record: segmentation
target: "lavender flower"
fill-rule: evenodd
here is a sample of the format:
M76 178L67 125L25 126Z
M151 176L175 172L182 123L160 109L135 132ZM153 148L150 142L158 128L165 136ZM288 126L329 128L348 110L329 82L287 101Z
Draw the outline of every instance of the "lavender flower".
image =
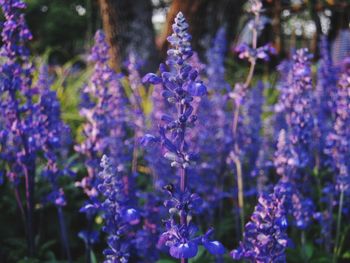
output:
M350 188L350 178L349 174L350 168L349 156L350 150L349 144L350 136L350 111L348 106L350 102L350 83L349 72L344 72L340 77L337 90L336 97L335 117L335 121L333 125L333 130L328 135L326 139L327 141L326 152L333 160L332 164L333 164L332 168L336 171L337 174L336 181L337 190L347 192Z
M256 135L261 136L260 140L260 144L259 151L257 154L257 158L254 164L254 167L251 173L251 176L256 178L257 189L258 193L269 192L273 189L270 188L275 184L269 180L269 176L274 168L273 161L274 147L274 127L273 123L274 119L274 115L266 116L266 114L264 118L261 116L272 111L271 106L263 104L261 108L256 107L258 113L260 108L260 123L257 127L261 126L260 135ZM254 118L259 124L259 117ZM254 103L254 99L252 102ZM259 99L256 100L259 101Z
M133 119L134 128L135 132L135 137L138 138L142 136L143 134L142 130L146 128L146 122L143 110L142 98L141 93L141 89L143 88L142 84L142 80L140 76L139 70L140 68L141 62L137 60L136 54L132 53L129 56L129 60L127 64L128 74L129 72L128 78L130 86L132 92L129 97L130 102L133 107L132 116L129 117Z
M59 185L59 178L64 175L69 174L73 175L68 167L63 161L68 148L71 142L70 133L70 129L61 119L61 113L60 104L57 98L56 92L50 90L50 85L47 65L42 65L40 69L38 82L36 86L41 95L39 103L42 114L39 116L42 130L45 135L45 140L43 146L44 155L47 162L42 175L50 184L52 188L52 192L49 196L49 201L58 206L64 206L66 203L63 190Z
M256 86L251 89L248 94L245 102L243 105L242 109L245 114L242 117L244 122L240 124L238 129L244 130L240 133L243 135L240 139L244 154L246 156L249 166L253 169L258 156L258 153L261 146L261 138L260 134L262 127L262 108L264 101L264 97L263 93L264 89L264 85L260 80Z
M340 248L339 248L341 232L342 215L343 213L345 196L349 193L350 186L349 167L349 147L350 131L349 127L350 115L349 107L350 97L350 68L345 64L342 73L338 82L338 88L336 93L335 110L334 114L335 118L333 125L333 130L328 135L326 139L327 144L325 152L332 158L332 169L336 174L335 187L339 193L339 198L337 218L336 232L334 245L333 262L336 262L339 255Z
M286 262L285 254L285 250L288 245L288 239L286 231L287 229L287 216L284 209L284 196L280 194L278 186L277 186L272 194L263 194L259 197L257 205L251 217L251 221L246 224L243 241L240 244L239 248L231 252L231 256L236 260L245 259L255 262L261 263L276 262Z
M251 43L245 43L248 42L239 43L234 49L240 59L247 59L251 65L255 65L256 61L259 59L266 61L270 61L270 55L277 53L273 46L269 43L261 47L257 47L258 34L262 31L265 25L261 16L263 12L263 3L259 0L250 0L249 3L248 12L252 14L255 17L249 23L249 28L252 32ZM251 44L252 46L248 45Z
M22 169L30 169L32 173L35 169L34 162L36 152L40 147L40 133L35 136L39 124L32 121L33 113L37 113L39 110L37 105L33 105L32 97L35 93L34 89L30 89L31 81L32 68L29 62L29 52L25 45L32 37L25 23L21 10L26 7L24 3L20 1L0 1L6 20L3 26L2 37L3 45L1 49L0 54L4 59L0 69L1 83L0 87L3 95L1 98L1 120L3 129L1 134L2 142L9 145L8 152L4 146L3 158L11 163L12 168L16 168L17 172L9 172L11 181L15 182L19 177L25 173ZM16 97L20 94L26 98L23 103ZM18 155L13 154L18 153Z
M80 114L89 121L84 125L84 129L85 141L75 147L75 150L86 156L87 175L78 185L82 187L87 195L91 197L97 196L96 186L97 182L96 176L98 173L99 167L98 163L103 153L111 155L111 158L122 165L129 152L125 147L123 140L127 138L125 136L126 114L124 110L126 102L122 92L118 77L108 65L108 46L105 41L105 37L102 31L97 31L95 38L95 45L92 49L90 60L94 62L94 71L89 84L84 87L82 96L83 100L81 106Z
M287 62L280 67L282 72L282 77L287 80L287 85L282 85L280 94L279 111L280 116L285 116L284 122L281 126L286 127L286 131L281 129L274 161L277 174L281 176L281 180L285 185L286 202L287 206L286 209L287 213L293 216L295 225L302 230L306 229L311 223L314 206L312 200L308 197L311 193L305 190L310 182L310 178L306 177L306 173L305 168L311 164L313 151L315 146L312 140L315 125L316 121L313 114L314 105L315 101L312 92L312 82L310 60L312 56L307 49L299 49L294 55L291 65Z
M108 235L108 248L104 250L105 260L106 263L115 263L113 262L121 263L128 262L132 255L130 250L132 237L135 234L132 229L132 227L140 223L140 213L135 209L132 201L127 194L127 190L123 182L122 174L113 167L109 158L105 156L103 156L101 163L103 170L99 175L100 181L99 185L97 186L98 190L105 198L101 205L101 210L104 212L103 217L105 221L103 229Z
M279 93L278 100L274 107L274 115L273 119L274 131L274 135L277 139L279 132L283 129L287 129L286 119L287 109L291 107L289 98L290 84L291 73L292 61L288 60L283 60L277 67L279 75L279 79L276 86Z
M298 49L293 57L292 73L291 80L288 92L288 98L285 102L286 114L286 121L291 142L294 146L298 154L301 167L305 167L310 161L310 156L313 146L311 141L315 120L313 114L313 109L312 82L310 60L312 56L307 49Z
M186 258L192 258L197 254L198 244L203 244L209 252L216 254L222 254L224 250L222 245L218 242L210 243L203 241L203 237L195 235L197 231L193 223L189 221L189 216L196 211L201 200L198 195L189 193L187 184L188 168L196 159L196 154L190 150L189 145L186 140L188 136L185 130L194 125L197 118L193 113L193 109L192 102L194 97L206 95L206 88L202 82L197 79L198 73L188 62L193 53L190 43L191 36L187 32L188 26L181 11L176 17L173 26L174 33L167 38L172 47L167 51L168 57L166 63L169 69L163 64L160 65L161 76L160 77L152 73L147 74L142 81L154 84L162 84L163 88L162 94L170 103L174 104L176 110L174 116L168 115L163 115L161 120L165 123L159 128L160 140L165 152L164 157L170 161L171 165L178 168L180 180L179 187L175 187L172 185L165 186L171 198L165 202L165 206L169 209L170 217L166 223L166 231L161 236L160 243L169 247L170 256L180 258L182 262L187 262ZM156 137L148 135L144 138L144 142L157 141Z
M292 146L291 148L290 142L288 138L285 130L281 130L278 139L277 150L276 150L274 162L276 169L277 174L285 178L286 181L296 179L298 175L299 159L299 157Z
M296 226L301 229L306 229L310 224L314 210L314 206L312 200L304 197L299 189L301 189L300 182L301 178L299 172L300 163L298 154L294 149L285 131L281 130L278 140L277 150L275 154L274 162L277 174L281 176L279 185L284 186L280 192L284 194L285 202L285 210L288 215L292 215Z
M1 112L0 121L2 130L0 134L1 148L1 159L4 160L3 167L8 167L6 173L7 177L13 184L17 202L26 225L27 238L29 255L33 255L35 251L34 242L34 229L33 224L34 202L34 182L36 167L37 154L41 148L43 136L40 127L40 123L34 118L40 114L39 104L34 104L33 98L36 92L31 88L32 74L32 66L29 61L29 51L26 46L27 42L31 40L32 36L26 24L22 10L27 7L22 1L18 0L9 1L7 0L1 0L0 4L6 20L3 24L1 36L3 44L0 51L0 56L4 59L0 67L0 108ZM26 181L26 207L24 207L20 198L19 189L20 180L23 176Z
M265 61L269 61L270 59L270 55L272 54L276 54L276 50L274 48L270 43L255 49L250 47L247 43L243 43L241 44L235 48L235 52L238 53L238 57L241 59L246 59L251 62L255 62L257 59L261 59Z
M145 200L145 204L141 207L140 205L138 209L140 213L143 220L138 229L136 233L135 239L132 241L140 261L145 262L154 262L158 260L159 256L159 251L157 248L157 243L159 236L160 230L158 226L161 224L161 218L162 210L161 210L159 197L154 193L143 193L139 191L136 194L138 198Z
M229 84L225 81L225 70L224 65L225 43L221 43L220 40L225 40L225 30L219 30L210 52L208 51L208 56L209 64L207 72L208 78L206 85L209 90L209 96L195 97L192 105L197 116L196 125L189 130L187 139L190 143L194 152L200 152L200 161L197 166L189 167L189 172L188 185L200 195L205 197L202 204L201 214L206 214L209 223L214 218L215 208L219 206L222 199L230 194L223 192L223 182L225 179L225 174L226 160L231 142L230 133L230 118L229 114L225 109L228 104L228 99L227 92L229 88ZM193 55L188 63L200 73L203 71L203 63L193 63ZM217 147L211 147L211 145L217 145Z
M323 137L329 132L331 127L331 123L334 118L333 109L335 106L336 93L336 89L338 73L336 68L335 68L331 59L330 50L329 44L326 36L322 36L320 43L320 49L321 57L317 74L317 80L318 80L316 88L317 99L318 109L318 126L319 131ZM325 138L321 138L321 146L319 146L324 148Z
M45 140L43 146L43 150L45 158L47 161L42 173L43 177L49 182L52 189L51 193L48 196L48 200L54 204L57 208L63 246L69 261L71 261L71 257L65 220L62 207L66 205L66 201L63 188L59 184L59 178L67 174L73 174L67 164L63 161L66 157L68 147L71 143L70 132L70 128L62 122L60 105L55 92L50 90L50 85L47 65L42 65L40 69L39 79L37 84L37 88L41 95L39 103L42 113L39 118L41 119L41 127L45 135Z
M5 147L1 155L9 167L7 175L13 186L17 202L23 217L26 222L26 228L29 254L33 255L35 251L33 223L36 165L39 160L45 159L46 163L42 173L44 179L48 180L52 191L47 197L58 209L60 223L63 242L69 261L70 259L69 247L65 229L62 208L66 203L63 190L59 185L58 180L68 170L63 161L63 155L68 147L70 130L61 120L60 106L55 92L51 91L45 66L41 68L38 84L32 87L32 76L33 68L29 61L29 51L25 44L33 37L26 25L24 15L20 13L26 6L23 2L16 0L12 1L0 1L6 20L3 25L2 38L3 44L0 54L4 59L4 63L0 66L0 89L2 93L0 100L0 107L3 114L0 118L0 125L4 128L0 135L1 147ZM25 179L26 205L25 212L19 192L20 182L23 176Z
M83 239L85 243L88 257L90 257L90 250L93 243L97 241L97 234L93 229L93 218L100 209L97 186L100 182L97 176L99 171L99 161L103 154L109 154L114 163L118 164L118 170L127 173L128 163L131 159L132 151L128 146L128 138L126 133L127 123L126 101L119 80L119 76L108 66L109 53L109 49L102 31L97 31L95 37L95 44L92 49L89 59L94 63L94 70L89 83L82 89L82 98L80 114L87 120L83 127L83 132L85 139L81 144L75 146L75 150L85 156L85 163L87 170L87 175L83 178L81 182L77 182L76 185L83 188L89 199L79 211L86 214L88 221L88 229L83 231L80 235Z
M200 152L200 162L195 166L189 167L189 184L191 189L195 189L196 193L204 197L203 202L203 208L201 213L208 215L207 220L209 221L214 218L215 208L219 206L222 199L230 195L223 190L225 177L226 161L232 141L230 134L230 123L229 114L225 109L227 101L227 96L226 98L216 90L211 96L202 97L195 108L198 118L194 127L189 130L188 137L195 152ZM217 145L214 147L211 145Z
M213 42L213 46L208 50L207 55L208 64L207 69L208 83L207 85L209 89L213 89L217 92L221 93L221 91L227 91L231 88L225 79L225 65L224 65L227 46L226 35L226 27L221 27L217 32L215 38Z
M159 256L156 246L157 240L159 233L157 226L161 221L159 205L161 206L160 200L155 195L155 193L144 193L140 191L134 191L134 198L142 199L145 203L142 209L139 209L142 219L141 227L137 230L133 244L136 249L138 256L146 262L152 262L157 260ZM128 121L133 129L133 146L134 144L131 168L131 174L134 178L138 176L137 166L138 164L138 152L142 149L139 149L138 139L142 137L145 133L147 128L147 117L144 108L142 94L145 94L146 90L142 83L139 71L141 64L134 53L130 53L129 60L127 66L129 75L128 76L129 84L132 92L129 95L129 99L132 109L129 113L130 115ZM129 192L131 191L130 178L129 179ZM153 163L158 161L153 159Z

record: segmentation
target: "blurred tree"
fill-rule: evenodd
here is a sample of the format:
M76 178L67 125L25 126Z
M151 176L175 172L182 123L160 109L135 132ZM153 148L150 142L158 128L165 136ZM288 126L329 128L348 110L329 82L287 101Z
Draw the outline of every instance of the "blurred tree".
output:
M89 25L95 27L96 27L98 16L92 5L90 10L87 10L87 0L27 0L28 7L26 16L30 28L34 36L32 46L34 53L44 53L48 47L53 51L52 62L57 63L63 63L70 59L76 54L84 51L85 40ZM89 18L91 22L87 24L87 14L91 14ZM89 30L96 30L93 28Z
M103 27L108 41L111 47L111 59L110 63L113 68L118 71L122 68L122 63L126 61L130 52L136 53L136 56L146 63L145 68L149 68L158 63L156 54L154 33L152 21L152 14L153 8L150 0L134 0L131 4L129 0L98 0L99 4L103 23ZM152 60L148 59L152 57Z
M158 47L161 51L162 55L164 56L168 47L168 44L166 40L167 36L172 32L171 26L176 15L179 11L183 12L190 26L190 32L193 38L192 42L193 48L202 56L205 49L209 46L219 27L225 25L227 28L228 39L232 39L236 35L239 16L242 10L242 6L247 1L241 0L219 0L215 1L205 0L173 0L171 4L167 15L165 27L158 40Z
M339 63L346 57L350 55L350 2L345 0L346 1L339 1L332 5L331 6L332 13L331 20L330 30L329 35L329 39L331 43L331 47L332 59L335 64Z

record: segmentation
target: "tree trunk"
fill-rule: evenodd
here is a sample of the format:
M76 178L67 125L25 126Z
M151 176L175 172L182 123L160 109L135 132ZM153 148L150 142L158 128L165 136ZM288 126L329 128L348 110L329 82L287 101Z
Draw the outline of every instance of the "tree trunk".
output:
M192 36L192 46L196 52L200 50L199 40L205 30L206 9L208 5L209 0L173 0L168 12L164 29L161 34L158 40L158 48L160 49L162 57L165 57L168 46L167 37L172 34L172 25L177 14L181 11L184 15L186 19L190 26L189 31Z
M155 34L152 21L153 12L153 8L151 0L134 0L132 5L133 7L134 18L132 24L132 42L129 48L128 53L132 52L136 53L137 57L143 61L143 65L142 69L147 72L151 72L155 71L159 64L159 56L158 52L156 48L155 38Z
M272 21L272 25L274 36L274 43L277 53L281 57L283 57L284 46L282 32L281 13L282 9L281 0L276 0L273 8Z
M154 58L156 54L154 39L154 32L152 22L152 6L150 0L134 0L131 5L129 0L99 0L100 10L103 24L103 28L106 35L106 38L110 46L110 52L111 58L110 63L111 67L117 71L120 71L123 66L123 63L127 61L128 56L131 52L135 53L137 57L146 62L152 57L154 62L158 60Z
M319 54L318 45L320 41L320 37L322 34L322 30L320 18L318 14L318 11L320 10L317 10L319 7L316 2L315 0L311 0L309 4L309 9L311 17L314 22L316 27L316 31L315 34L311 48L312 53L315 55L315 58L318 58Z
M221 26L225 25L227 29L227 38L232 41L236 36L239 29L239 24L238 22L243 12L242 8L244 3L247 1L243 0L221 0L219 1L210 1L209 10L207 11L208 23L207 21L211 40L215 36L217 31Z
M178 12L182 11L190 26L189 30L192 37L192 48L203 58L203 52L210 46L217 31L220 27L225 25L227 29L227 35L228 39L232 39L237 31L237 23L243 5L245 1L243 0L219 0L215 1L205 0L173 0L168 12L165 27L158 40L158 47L160 50L163 57L166 55L166 51L168 47L168 43L166 39L172 32L172 26L174 19Z

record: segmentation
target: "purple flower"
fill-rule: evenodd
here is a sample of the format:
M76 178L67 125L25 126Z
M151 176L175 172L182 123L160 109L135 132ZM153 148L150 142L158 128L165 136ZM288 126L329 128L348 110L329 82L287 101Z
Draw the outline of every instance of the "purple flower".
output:
M259 262L263 263L270 262L286 262L285 251L288 245L288 237L286 232L288 224L287 221L287 216L284 209L284 196L279 193L278 187L276 187L273 194L263 194L259 197L257 205L251 217L251 221L246 224L243 241L240 243L240 247L230 253L232 257L237 260L245 259L250 260L253 262Z
M197 212L201 205L201 200L198 195L190 193L187 183L187 178L190 166L197 160L197 154L191 151L188 141L188 128L195 125L197 117L194 113L194 98L206 95L207 90L203 82L198 79L198 71L190 65L189 60L193 54L190 42L191 38L187 31L188 26L181 11L176 17L173 26L173 34L167 38L172 47L167 51L168 57L166 61L166 65L160 64L160 77L150 72L143 78L145 82L161 85L163 89L162 96L173 106L173 110L169 105L169 113L162 112L161 119L161 124L159 128L159 137L164 153L164 157L170 162L172 167L177 167L180 179L179 188L168 184L165 188L169 194L170 198L163 204L169 209L170 217L166 222L166 230L161 236L159 242L160 246L164 245L168 247L171 256L177 258L189 258L194 257L197 253L201 237L195 235L197 231L197 227L189 220L187 216ZM155 141L154 136L147 135L143 142Z
M226 31L226 27L221 27L217 32L211 48L207 52L207 58L208 62L207 71L208 81L207 85L209 90L213 90L216 92L227 91L231 88L225 79L225 55L227 50Z
M9 163L8 178L15 184L19 184L19 178L23 175L34 176L36 154L40 150L42 143L42 137L39 120L35 119L40 110L38 104L34 104L32 97L36 92L31 86L32 67L29 61L29 51L26 46L27 42L32 38L24 19L24 15L20 12L27 6L21 1L1 1L0 3L4 13L5 19L1 36L3 44L0 51L0 55L3 59L0 69L0 90L2 94L0 101L0 108L2 113L0 120L2 131L0 136L3 147L1 153L1 157ZM18 98L19 95L23 96L23 101Z
M274 162L277 174L281 176L279 183L280 189L280 193L284 195L285 203L285 210L287 215L292 215L294 219L293 223L300 229L306 229L310 225L314 211L314 205L311 199L304 197L301 191L302 190L301 177L299 169L300 165L299 157L293 147L293 146L289 140L285 131L281 130L278 140L277 150L275 154Z
M106 42L105 36L102 31L97 31L95 35L95 43L90 54L89 59L94 65L93 72L88 82L82 89L82 99L80 113L86 120L83 126L84 141L75 146L75 150L81 154L85 159L86 175L80 182L76 182L76 185L82 188L89 199L80 211L86 214L88 222L88 228L86 235L93 235L84 239L85 243L93 239L94 232L93 227L93 218L97 212L103 209L98 199L98 193L97 185L101 184L98 174L100 169L99 164L101 158L103 154L108 154L112 160L117 166L118 173L128 173L127 168L132 155L132 144L128 143L129 138L126 133L127 129L127 117L129 112L126 106L126 100L120 82L120 77L110 67L107 62L109 59L109 48ZM86 243L87 254L90 254L92 243ZM125 247L122 248L127 251Z
M47 162L43 170L42 175L51 185L53 191L49 196L49 201L59 206L63 206L66 204L63 190L59 185L58 181L60 177L69 174L73 174L70 170L69 165L62 160L66 159L71 142L70 129L61 119L61 111L60 104L57 97L56 92L50 90L50 85L47 65L42 65L40 69L38 82L36 87L41 96L39 102L41 113L39 117L41 124L41 128L44 135L43 148L44 156Z
M313 160L310 158L313 147L312 138L315 122L315 120L313 112L314 102L311 72L310 60L312 56L307 49L298 49L293 57L291 72L288 81L288 86L286 86L281 97L284 111L288 136L298 156L300 162L298 166L303 167L309 164Z
M287 129L286 118L285 119L287 108L291 108L290 103L290 99L289 99L291 71L292 63L290 60L284 60L277 66L277 70L279 74L279 78L276 86L279 93L278 101L274 106L274 115L273 119L274 131L274 136L277 137L281 129Z
M103 251L106 258L105 262L128 262L129 258L131 255L130 249L132 240L129 236L134 234L133 226L139 224L140 220L140 214L134 207L133 201L126 193L126 189L120 172L118 172L112 164L109 158L105 156L102 157L101 164L103 171L98 174L100 181L97 187L100 194L104 197L104 201L100 205L103 212L104 224L103 229L108 235L107 241L108 248Z
M66 251L68 259L70 258L68 241L66 237L62 208L66 203L63 190L58 183L58 178L68 170L63 161L69 144L69 129L61 120L60 105L54 92L50 90L50 85L44 65L40 71L39 81L36 86L32 85L32 78L33 68L29 60L29 50L26 46L32 36L26 24L22 11L27 7L22 1L16 0L11 1L1 0L0 3L6 20L3 24L1 36L3 44L1 48L0 53L2 63L0 67L0 111L4 114L0 115L0 126L2 130L0 134L1 152L1 159L6 161L7 175L18 196L21 179L25 176L26 205L23 210L22 200L16 199L23 217L25 221L29 255L33 255L35 251L34 240L35 235L33 225L35 181L37 164L44 159L45 166L42 173L43 177L50 183L51 191L47 199L57 207L59 216L62 238Z
M129 60L127 64L128 74L129 72L128 78L130 87L132 92L129 95L129 100L132 108L131 115L129 118L131 123L133 124L134 132L135 132L134 137L139 138L144 135L144 130L146 126L146 119L145 115L143 111L143 103L141 93L145 92L140 75L139 71L141 63L137 58L135 54L131 53L129 56Z
M238 53L238 57L241 59L246 59L252 62L252 61L256 61L257 59L261 59L265 61L269 61L270 59L270 55L272 55L276 54L276 50L274 48L271 43L265 45L257 48L255 49L251 48L248 44L244 43L242 43L235 48L235 52Z
M37 92L31 87L33 67L29 61L29 50L26 43L31 40L32 36L26 24L24 16L21 11L27 7L22 1L18 0L9 1L5 0L1 0L0 4L6 21L2 25L2 46L0 52L1 61L0 72L0 126L1 130L0 135L0 160L1 170L5 170L7 178L11 183L15 191L19 196L19 189L21 185L21 181L24 177L26 181L25 188L26 195L25 200L26 206L23 208L22 200L16 199L18 205L25 221L29 255L33 255L35 251L34 240L34 226L33 222L36 163L39 157L39 153L42 149L42 144L45 139L41 128L41 124L38 118L41 114L39 104L34 102L33 97Z
M350 101L350 85L349 70L341 74L340 78L338 82L338 87L336 93L336 103L334 111L335 119L332 130L327 136L326 141L327 143L325 152L333 159L332 167L337 174L336 181L336 186L339 191L348 191L350 188L350 178L349 174L350 170L350 164L349 160L350 156L350 147L349 143L350 139L350 111L349 107Z
M255 163L258 157L258 153L261 146L261 140L262 118L262 109L264 101L264 85L260 80L256 86L249 90L247 97L245 101L242 106L243 113L239 121L238 130L238 137L242 146L243 155L246 156L247 162L250 167L254 168Z
M94 71L89 82L82 90L82 100L80 114L88 121L84 124L83 131L85 139L81 144L76 146L75 150L85 156L85 162L87 169L87 176L80 182L77 185L83 188L85 192L88 196L92 197L97 195L96 185L98 184L98 180L96 176L99 170L99 161L103 154L109 154L112 159L122 166L118 167L122 169L126 159L130 158L132 152L125 145L123 141L126 137L126 129L127 115L125 106L126 102L119 79L115 72L111 69L107 62L109 57L108 52L109 49L102 31L97 31L95 37L95 44L92 49L90 59L94 64Z
M325 138L328 133L331 129L334 118L334 112L337 87L336 89L338 75L338 71L333 64L331 58L330 53L330 49L328 41L326 36L322 36L320 43L320 50L321 56L317 73L317 81L316 92L318 109L317 112L317 128L320 134L320 143L319 148L322 149L325 147Z

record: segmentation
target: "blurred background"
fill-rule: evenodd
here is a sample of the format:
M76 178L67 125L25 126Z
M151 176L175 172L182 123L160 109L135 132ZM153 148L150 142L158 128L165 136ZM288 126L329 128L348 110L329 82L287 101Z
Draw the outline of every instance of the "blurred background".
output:
M210 47L219 27L226 26L226 39L230 46L227 52L225 64L227 81L232 85L246 76L248 63L239 60L232 49L240 43L250 43L249 24L251 18L245 11L246 0L30 0L26 0L28 7L26 11L26 19L33 36L30 46L34 61L39 65L43 62L48 64L53 87L62 103L62 118L72 129L73 136L76 142L84 140L81 134L83 119L79 114L79 92L91 74L92 68L86 61L93 42L93 37L97 29L103 28L111 48L111 66L118 72L125 72L127 57L133 52L142 64L141 73L156 72L159 62L164 60L168 44L166 38L170 33L174 17L179 11L183 12L190 26L190 32L193 37L192 44L200 59L206 62L206 52ZM319 57L319 43L322 35L326 35L331 45L332 59L335 64L350 53L350 0L267 0L263 2L265 11L262 20L265 29L259 34L259 46L270 41L278 53L268 62L260 63L257 67L257 75L274 87L277 76L274 67L285 58L289 57L293 50L300 47L308 47L313 54L316 63ZM43 262L22 260L26 252L25 239L19 238L23 233L23 229L8 228L8 222L20 226L20 218L16 217L17 213L13 196L9 189L3 188L0 193L2 199L0 203L0 258L7 258L9 262ZM77 212L86 198L80 190L75 187L74 182L67 180L67 200L75 200L66 209L73 255L80 262L84 262L84 246L77 233L85 223L84 215ZM38 212L38 223L42 229L39 254L41 258L51 258L54 263L56 255L63 255L57 237L57 221L54 208L38 203L36 208ZM266 93L270 105L276 100L276 92L268 87ZM76 162L75 171L80 177L84 168L82 163ZM70 157L73 164L79 157L76 152ZM218 235L226 237L227 229L221 229ZM232 220L228 218L222 225L228 225ZM96 223L101 224L101 218L96 218ZM98 250L102 250L103 245L99 245ZM0 14L0 22L4 18ZM232 239L228 237L225 241Z
M78 112L79 97L75 95L87 79L91 71L87 60L96 30L103 28L110 46L111 58L110 64L118 72L125 72L129 54L133 52L140 64L139 70L143 73L156 71L159 64L165 57L168 43L165 38L170 34L174 17L179 11L183 12L190 26L193 48L198 54L201 61L206 62L206 55L219 28L226 26L226 39L229 44L225 63L227 81L232 84L246 75L247 62L240 60L233 51L234 47L244 42L249 43L250 39L249 27L250 17L246 11L246 0L133 0L131 4L130 0L27 0L26 19L34 37L30 44L31 52L38 64L44 62L48 64L50 73L53 77L53 86L63 103L63 118L73 129L74 135L78 135L82 120ZM290 55L296 48L308 47L314 55L314 61L318 60L320 37L324 35L328 36L332 51L332 59L335 64L350 53L350 31L349 27L350 7L350 0L265 0L263 3L265 11L261 20L265 28L259 35L258 46L271 42L278 53L268 62L259 63L256 74L260 75L273 86L276 79L275 66Z
M194 49L199 53L200 57L204 59L203 53L209 46L219 27L225 25L227 29L227 40L232 43L242 41L246 36L248 17L244 12L245 0L135 0L131 2L127 0L27 0L28 5L27 14L27 21L34 35L32 43L33 54L42 54L49 51L49 59L51 64L62 64L77 56L85 53L90 46L94 32L102 26L111 41L114 52L114 68L121 68L127 54L132 50L146 61L149 57L161 59L165 53L167 43L166 36L170 34L172 20L180 9L189 21L193 42ZM287 56L292 48L302 47L309 47L310 51L317 54L317 44L321 34L326 34L331 42L350 40L346 35L345 29L349 29L350 0L345 0L264 0L265 15L263 19L266 28L260 37L261 42L272 42L277 50L280 59ZM158 64L157 60L153 58L151 68Z

